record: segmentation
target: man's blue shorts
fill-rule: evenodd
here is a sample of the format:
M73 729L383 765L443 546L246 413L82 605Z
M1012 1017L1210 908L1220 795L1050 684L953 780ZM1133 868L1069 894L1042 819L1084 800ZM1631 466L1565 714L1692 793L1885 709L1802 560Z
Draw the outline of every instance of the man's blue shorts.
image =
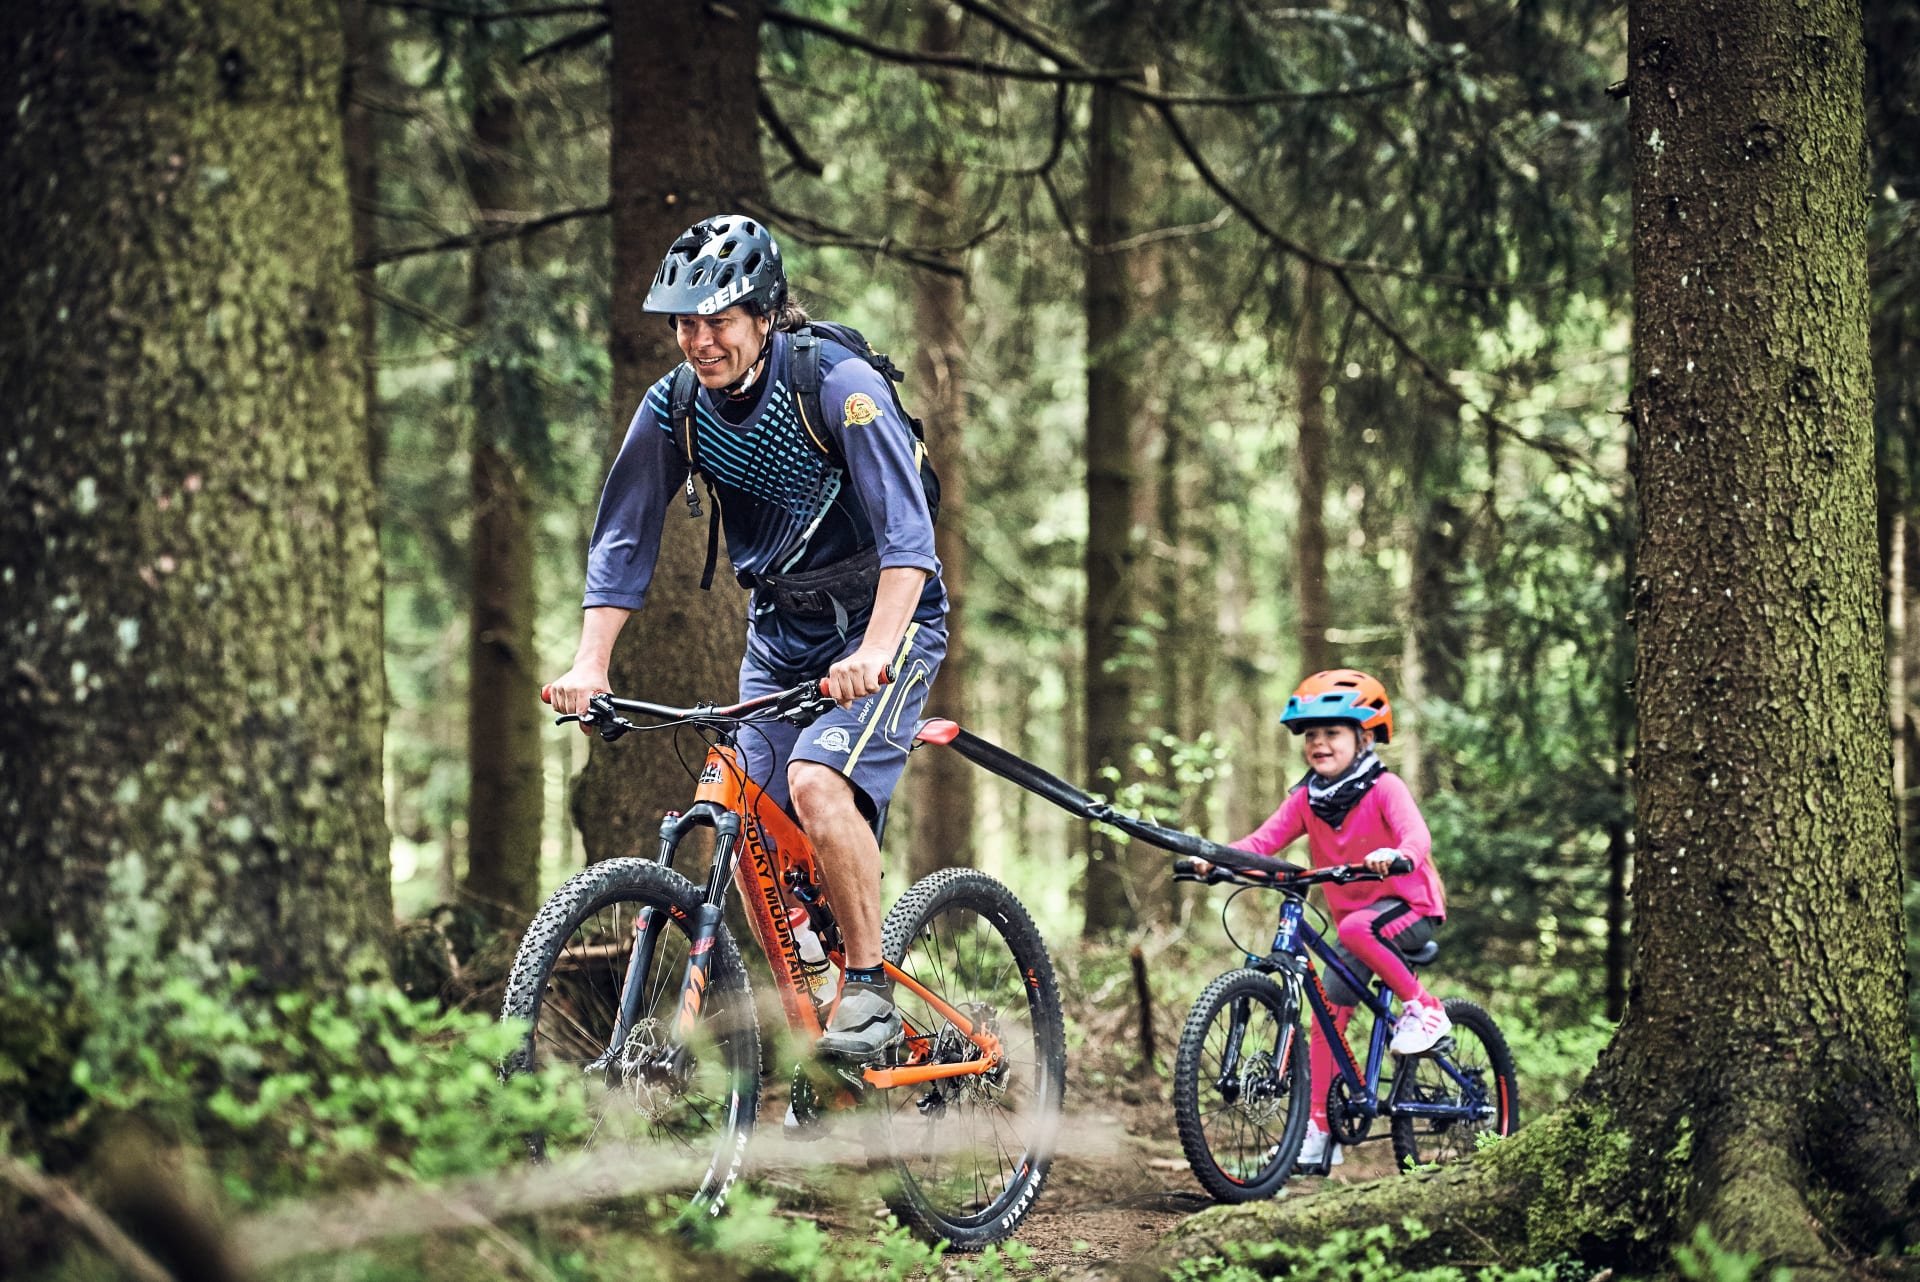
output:
M862 812L871 822L886 805L902 773L929 690L946 652L947 636L943 625L910 623L892 665L894 680L846 708L837 706L802 731L779 722L761 722L743 728L739 744L746 771L782 808L792 812L786 769L793 759L825 764L850 780ZM739 673L742 700L792 686L792 676L782 676L757 665L750 651ZM859 648L856 639L834 661Z

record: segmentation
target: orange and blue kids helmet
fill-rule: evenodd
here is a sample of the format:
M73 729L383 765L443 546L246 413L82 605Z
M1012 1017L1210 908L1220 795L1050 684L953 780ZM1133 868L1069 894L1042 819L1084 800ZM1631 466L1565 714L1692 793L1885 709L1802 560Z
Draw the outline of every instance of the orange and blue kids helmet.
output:
M1391 707L1383 684L1368 674L1352 669L1337 669L1316 673L1303 680L1290 697L1280 722L1297 735L1313 725L1328 723L1347 724L1374 731L1377 741L1384 744L1390 740L1393 726Z

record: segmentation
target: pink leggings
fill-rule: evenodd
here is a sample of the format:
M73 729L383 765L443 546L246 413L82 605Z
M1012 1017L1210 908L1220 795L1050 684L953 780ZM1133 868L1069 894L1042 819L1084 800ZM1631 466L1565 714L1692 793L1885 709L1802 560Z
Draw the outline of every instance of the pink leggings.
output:
M1337 923L1337 937L1344 950L1385 981L1389 989L1405 1003L1417 1001L1427 1004L1438 1004L1418 980L1389 940L1425 919L1413 911L1401 911L1394 917L1393 912L1407 907L1398 899L1388 899L1350 912ZM1316 1019L1311 1023L1309 1046L1311 1121L1325 1131L1327 1124L1327 1093L1337 1073L1334 1054ZM1337 1029L1344 1035L1355 1008L1351 1005L1334 1005L1333 1012ZM1376 929L1376 920L1384 915L1392 918Z

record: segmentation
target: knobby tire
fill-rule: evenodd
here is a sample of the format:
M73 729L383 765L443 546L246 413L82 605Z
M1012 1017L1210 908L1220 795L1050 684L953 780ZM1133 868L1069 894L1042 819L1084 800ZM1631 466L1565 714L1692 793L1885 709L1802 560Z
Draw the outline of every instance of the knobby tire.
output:
M1190 1012L1181 1035L1174 1075L1175 1118L1182 1146L1195 1178L1218 1201L1237 1203L1273 1197L1287 1181L1302 1145L1310 1111L1306 1033L1300 1025L1298 996L1281 979L1247 968L1217 976L1204 990ZM1234 1020L1237 1007L1245 1015L1236 1037Z
M502 1019L527 1021L526 1039L503 1066L509 1074L559 1064L579 1068L586 1097L586 1124L566 1133L528 1137L535 1157L545 1159L579 1152L605 1176L610 1194L636 1190L633 1183L684 1163L697 1209L717 1214L739 1173L759 1102L759 1034L747 977L732 936L721 926L696 1034L683 1071L669 1071L678 1003L701 892L681 875L649 861L625 858L596 863L570 879L544 905L522 938L508 981ZM636 1020L615 1063L589 1069L606 1051L615 1027L640 913L649 907L660 921Z
M1471 1092L1482 1111L1478 1120L1434 1119L1395 1114L1390 1124L1396 1164L1403 1173L1417 1167L1449 1164L1470 1156L1478 1149L1482 1135L1507 1136L1519 1127L1519 1115L1516 1074L1511 1050L1489 1014L1481 1006L1463 999L1445 999L1444 1007L1453 1024L1450 1050L1444 1041L1434 1051L1399 1059L1391 1099L1395 1104L1413 1100L1459 1103ZM1469 1078L1469 1085L1463 1088L1445 1069L1448 1064Z
M1005 1068L992 1075L966 1076L889 1090L879 1102L888 1120L895 1175L887 1200L897 1216L925 1240L949 1242L958 1251L978 1251L1011 1235L1035 1203L1050 1169L1065 1083L1065 1039L1056 977L1042 937L1021 903L1001 884L977 870L949 868L911 886L886 917L882 945L885 957L967 1017L984 1023L1001 1038L1007 1054ZM895 1000L935 1062L976 1058L979 1052L904 984L895 984Z

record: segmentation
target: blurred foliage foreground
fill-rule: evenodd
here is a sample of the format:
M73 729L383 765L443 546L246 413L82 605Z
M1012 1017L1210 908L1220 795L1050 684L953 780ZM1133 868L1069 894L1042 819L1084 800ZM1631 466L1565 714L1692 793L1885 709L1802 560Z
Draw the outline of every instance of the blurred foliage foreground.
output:
M570 1075L498 1076L521 1030L377 983L347 984L331 997L270 992L240 969L207 983L176 962L135 983L124 977L56 992L14 971L0 975L0 1277L46 1279L143 1277L380 1279L518 1277L543 1279L1029 1277L1036 1270L1019 1244L971 1258L949 1257L884 1219L870 1173L838 1170L809 1189L737 1194L723 1218L687 1217L656 1169L537 1165L526 1159L528 1133L578 1139L587 1117ZM1170 1053L1145 1070L1130 1030L1137 1012L1127 947L1100 944L1063 957L1074 1059L1071 1107L1118 1097L1166 1103ZM1513 1036L1533 1117L1566 1095L1604 1043L1606 1026L1546 1031L1533 1000L1486 993ZM1283 1264L1301 1277L1392 1277L1392 1244L1420 1227L1403 1224L1347 1235L1328 1247L1287 1255L1287 1247L1217 1261L1221 1277L1257 1276ZM1147 938L1158 1027L1176 1029L1198 985L1233 962L1212 930L1168 928ZM1440 1270L1423 1279L1586 1277L1566 1260L1544 1270Z

